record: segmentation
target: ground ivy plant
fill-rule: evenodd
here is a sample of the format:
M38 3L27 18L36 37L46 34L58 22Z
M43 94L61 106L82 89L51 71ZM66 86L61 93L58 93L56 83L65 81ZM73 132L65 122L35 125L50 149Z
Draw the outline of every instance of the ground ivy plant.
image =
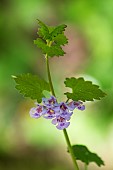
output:
M104 163L102 159L96 154L89 151L87 147L83 145L71 145L66 128L68 128L70 124L70 120L72 115L74 114L74 110L77 109L82 111L86 108L83 102L88 101L94 101L94 99L99 100L105 96L106 94L100 89L98 85L92 84L92 82L90 81L85 81L83 77L77 78L73 77L64 79L64 83L66 87L71 88L72 93L68 92L64 93L65 96L66 94L67 100L65 101L59 102L57 99L53 85L50 72L49 61L50 58L56 56L64 56L65 52L61 47L68 43L68 39L67 38L64 34L64 32L67 26L64 24L58 26L52 27L45 24L42 21L38 20L38 26L39 26L37 34L38 34L38 39L34 40L34 44L39 48L40 48L43 54L44 54L46 65L48 77L48 82L42 79L37 75L33 75L29 73L28 74L24 74L18 75L13 77L16 83L16 88L20 93L24 95L24 97L29 97L34 100L37 100L36 104L35 102L35 107L31 108L30 112L30 116L33 118L37 119L41 117L45 118L46 119L50 119L53 125L55 125L57 129L63 131L67 144L68 148L67 150L70 154L73 162L74 168L75 170L79 170L78 163L77 165L77 160L84 162L85 166L85 170L89 169L88 168L89 163L94 162L99 166L104 165ZM49 91L50 94L50 98L46 98L44 95L44 90Z

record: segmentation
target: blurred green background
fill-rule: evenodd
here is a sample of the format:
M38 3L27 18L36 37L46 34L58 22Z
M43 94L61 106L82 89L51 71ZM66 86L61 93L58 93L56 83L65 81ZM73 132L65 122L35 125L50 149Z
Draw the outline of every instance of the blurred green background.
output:
M105 162L105 166L99 168L93 163L89 166L89 170L96 170L100 169L105 170L113 170L112 158L113 156L113 144L112 140L113 136L113 0L69 0L56 1L52 0L1 0L0 3L0 170L42 170L46 169L51 170L72 170L73 166L69 156L66 150L66 143L62 131L58 131L50 122L44 119L34 120L29 117L29 109L34 106L34 102L29 99L25 99L16 91L14 82L10 76L29 72L40 75L43 78L47 79L44 57L41 52L33 43L33 41L37 36L36 32L38 27L36 19L39 19L49 25L67 24L66 34L69 40L69 44L64 47L67 54L63 57L58 58L56 57L51 59L50 62L52 75L57 95L59 99L65 100L63 94L66 90L63 84L65 77L76 76L83 76L86 80L90 80L100 85L101 89L107 93L107 97L98 102L86 102L86 111L82 112L76 111L71 120L71 124L68 130L72 143L83 144L89 147L91 151L98 153ZM84 165L79 162L81 169L84 169Z

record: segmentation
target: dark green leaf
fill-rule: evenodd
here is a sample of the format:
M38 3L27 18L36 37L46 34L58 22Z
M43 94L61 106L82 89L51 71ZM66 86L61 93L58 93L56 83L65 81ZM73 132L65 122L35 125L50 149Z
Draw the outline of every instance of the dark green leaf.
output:
M60 25L55 27L55 28L51 33L51 37L53 38L57 36L58 34L62 34L65 30L66 27L68 27L64 24Z
M48 56L52 57L55 56L63 56L65 53L60 46L54 45L50 47L49 48L48 53L47 51Z
M37 99L38 102L41 102L42 98L43 96L44 98L43 91L45 90L50 91L49 85L45 80L41 79L36 75L34 75L27 73L29 74L24 74L17 76L13 76L14 79L17 85L15 86L17 90L26 97L30 97L32 99Z
M39 37L44 38L42 39L46 40L50 39L50 36L48 26L47 26L41 21L37 19L38 21L38 23L40 27L38 30L37 35L38 33Z
M38 20L38 23L40 28L39 28L37 33L39 36L40 37L35 40L34 39L34 44L35 44L40 48L41 48L43 54L47 54L49 57L58 56L63 56L65 53L61 47L63 45L67 44L68 42L66 37L63 32L65 31L65 29L67 26L63 24L55 27L51 27L44 24L42 21Z
M35 41L34 39L34 44L36 44L40 49L41 47L41 49L43 53L44 54L48 53L49 49L49 45L48 47L43 40L39 38L38 37Z
M55 28L54 26L48 26L49 32L51 34Z
M44 55L45 54L46 54L51 57L56 56L63 56L65 53L60 46L55 45L51 46L50 47L45 44L44 41L39 38L36 40L34 40L34 42L40 49L41 47L41 49Z
M60 34L54 38L53 39L56 44L60 46L60 45L64 45L68 43L68 40L64 34Z
M102 159L96 154L89 151L87 147L83 145L73 145L72 147L74 154L74 155L76 158L76 160L79 160L87 164L87 165L92 162L94 162L99 166L104 165L104 163Z
M38 24L40 27L38 30L37 34L40 35L38 36L45 40L50 40L50 41L55 37L57 37L57 35L62 34L65 30L65 29L67 26L63 24L55 27L51 27L46 25L41 21L37 19L38 20Z
M71 78L66 78L66 80L64 82L67 88L68 87L72 88L72 93L67 92L67 93L64 94L67 95L68 100L69 99L71 99L75 101L81 100L84 101L93 101L93 99L101 100L99 99L103 97L106 95L101 89L100 90L98 85L91 84L93 83L90 81L86 81L82 78L78 78L78 79L73 77Z

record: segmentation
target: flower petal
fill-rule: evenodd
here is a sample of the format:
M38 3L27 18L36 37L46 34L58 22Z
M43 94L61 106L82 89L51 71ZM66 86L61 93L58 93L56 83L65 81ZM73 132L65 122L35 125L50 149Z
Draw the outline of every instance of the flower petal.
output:
M57 123L57 118L56 118L52 120L52 124L56 125Z
M76 108L80 110L85 110L85 105L81 105Z
M58 123L57 127L56 125L57 129L62 130L66 128L70 125L70 122L62 122Z

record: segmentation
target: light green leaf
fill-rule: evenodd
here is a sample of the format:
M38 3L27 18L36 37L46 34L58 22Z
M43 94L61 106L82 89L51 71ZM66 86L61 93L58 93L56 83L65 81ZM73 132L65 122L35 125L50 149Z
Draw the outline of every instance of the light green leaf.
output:
M100 88L99 90L99 86L94 84L93 85L91 81L86 81L81 77L77 79L78 78L71 77L73 78L66 78L66 80L64 82L67 88L68 87L72 88L72 93L67 92L67 93L64 94L68 96L66 97L69 99L71 99L75 101L81 100L84 101L93 101L95 99L100 100L100 98L104 97L106 95Z
M82 145L73 145L72 147L74 154L74 155L76 158L76 160L79 160L87 164L87 165L92 162L96 163L98 166L104 165L104 163L102 159L95 153L90 152L86 146Z
M43 96L44 98L43 91L45 90L50 91L50 89L49 85L45 80L41 79L36 75L34 75L27 73L29 74L24 74L16 76L13 76L14 79L16 83L16 86L15 86L17 90L19 90L20 93L24 95L24 97L30 97L32 99L38 99L36 100L40 103L42 99Z

